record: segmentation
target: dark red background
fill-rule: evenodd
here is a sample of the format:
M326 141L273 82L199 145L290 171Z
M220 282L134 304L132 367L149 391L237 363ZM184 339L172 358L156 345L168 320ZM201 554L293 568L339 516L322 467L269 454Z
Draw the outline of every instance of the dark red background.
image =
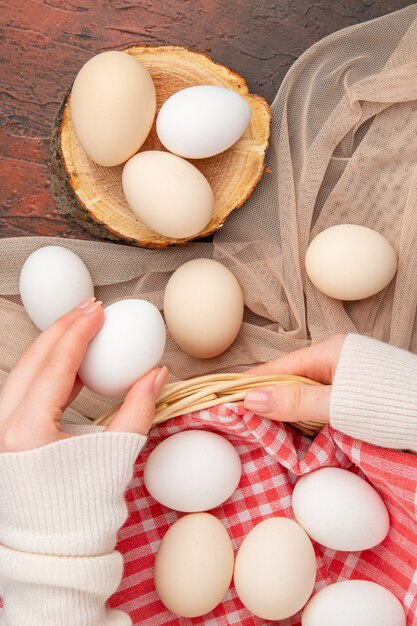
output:
M1 3L0 62L1 81L0 142L0 237L36 235L91 238L84 230L58 214L49 191L49 138L52 120L63 96L82 64L91 56L106 49L142 45L179 44L195 50L208 51L214 59L231 67L246 78L252 91L264 96L271 102L288 68L301 53L322 37L344 27L373 18L404 7L411 3L405 0L145 0L137 2L126 0L93 1L89 0L11 0Z

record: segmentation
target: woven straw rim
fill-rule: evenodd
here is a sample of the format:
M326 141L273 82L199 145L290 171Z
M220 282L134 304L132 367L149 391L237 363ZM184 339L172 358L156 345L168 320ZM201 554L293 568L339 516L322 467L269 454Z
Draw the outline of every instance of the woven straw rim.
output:
M239 403L243 401L248 390L260 387L275 385L305 384L318 386L322 384L316 381L299 376L291 375L254 375L231 373L220 373L207 375L167 384L157 398L155 418L151 426L155 426L168 420L181 415L209 408L223 403ZM306 435L313 436L319 432L325 423L321 421L297 421L290 424ZM117 413L121 405L119 404L95 420L95 425L107 426Z

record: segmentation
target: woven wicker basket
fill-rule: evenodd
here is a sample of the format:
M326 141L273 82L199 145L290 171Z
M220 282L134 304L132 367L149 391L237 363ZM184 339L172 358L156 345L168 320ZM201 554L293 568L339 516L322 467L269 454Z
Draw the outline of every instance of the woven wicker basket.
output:
M157 399L156 412L153 426L180 415L208 408L225 403L237 403L242 402L247 391L254 388L275 385L285 385L301 383L312 385L320 385L320 383L302 377L291 375L273 375L263 376L228 373L202 376L166 385ZM321 430L325 423L318 421L299 421L290 424L304 434L312 436ZM96 420L95 425L108 425L121 406L117 405Z

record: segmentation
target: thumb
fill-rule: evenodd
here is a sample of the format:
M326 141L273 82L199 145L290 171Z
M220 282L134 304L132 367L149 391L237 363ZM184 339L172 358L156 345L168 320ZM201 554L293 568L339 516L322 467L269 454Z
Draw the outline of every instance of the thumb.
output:
M292 384L288 385L278 385L250 390L245 394L244 407L259 415L273 420L289 422L312 420L329 422L329 413L331 386L312 386L304 384Z
M127 432L147 435L153 421L155 414L155 406L158 395L166 381L168 374L168 370L165 366L161 369L155 368L137 381L129 391L122 405L110 424L106 429L107 432Z

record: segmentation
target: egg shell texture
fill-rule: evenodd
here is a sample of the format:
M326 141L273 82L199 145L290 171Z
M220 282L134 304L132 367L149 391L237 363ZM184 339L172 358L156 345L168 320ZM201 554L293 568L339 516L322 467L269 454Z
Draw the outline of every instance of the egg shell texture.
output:
M349 580L330 585L320 590L309 602L304 609L302 617L302 626L406 626L406 618L403 607L397 598L389 591L380 585L373 582L362 580Z
M306 271L313 285L323 293L333 298L341 300L352 301L370 297L385 288L391 281L396 273L397 265L397 256L391 244L379 233L367 227L350 224L341 224L329 228L323 231L315 237L308 247L305 260Z
M152 150L139 153L130 159L124 167L122 177L123 190L127 201L131 209L145 224L156 232L167 237L180 238L190 237L196 235L207 225L211 218L214 204L214 196L210 185L202 173L193 165L187 161L175 155L162 151Z
M88 347L83 361L79 370L79 375L83 383L90 389L100 395L116 397L127 392L134 382L158 364L164 353L166 333L162 316L154 305L144 300L132 299L120 301L110 305L104 309L104 321L103 325Z
M30 318L40 330L44 330L59 318L83 301L94 295L94 286L89 272L86 266L80 258L70 250L57 246L45 246L32 253L26 260L20 273L19 290L23 305Z
M156 92L151 76L145 67L134 57L124 52L116 51L109 51L94 56L81 68L73 84L70 100L70 110L72 123L78 140L86 153L94 162L104 166L115 166L124 162L140 148L149 134L156 113Z
M160 503L175 510L185 512L194 512L210 510L226 501L233 493L237 487L241 476L241 465L239 456L234 447L227 439L209 431L197 430L188 430L171 436L161 442L152 452L148 458L144 470L144 483L151 495Z
M236 591L241 601L253 614L266 620L280 620L294 615L305 605L313 590L316 574L316 562L314 550L310 540L304 530L295 521L282 517L272 517L261 522L252 529L243 541L236 556L234 578Z
M232 146L239 139L246 129L250 121L251 115L251 108L244 98L234 91L219 86L209 85L201 85L187 88L175 93L165 101L159 112L156 125L158 137L163 145L170 151L185 158L198 159L210 157L220 153Z
M292 504L295 517L311 538L324 546L335 550L350 551L358 551L368 549L377 545L385 539L389 529L389 518L387 509L382 499L374 488L359 476L345 469L330 467L319 469L300 478L293 491Z
M218 519L207 513L193 513L182 517L170 527L162 540L155 560L154 581L157 592L161 600L169 610L181 617L195 617L203 615L215 608L223 599L231 583L234 561L232 544L226 529Z
M235 276L222 264L210 259L195 259L184 264L173 273L166 287L164 297L164 315L170 333L181 348L190 355L200 358L211 358L224 352L234 341L242 324L244 305L242 290Z

